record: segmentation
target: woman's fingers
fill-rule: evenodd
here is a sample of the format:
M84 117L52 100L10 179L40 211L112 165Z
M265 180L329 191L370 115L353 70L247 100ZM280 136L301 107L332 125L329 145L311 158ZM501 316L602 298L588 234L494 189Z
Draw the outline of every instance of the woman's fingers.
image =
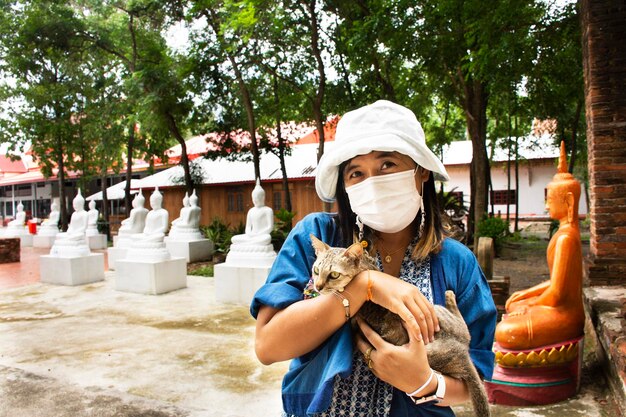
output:
M439 330L439 324L435 313L434 306L422 297L417 297L407 303L398 305L398 314L407 325L407 331L412 334L414 338L422 338L426 344L433 341L435 332Z
M384 345L388 343L377 333L364 321L359 317L357 317L357 323L368 343L372 345L374 349L378 350L384 347ZM362 350L363 354L366 350Z
M372 301L382 306L399 315L402 320L407 324L407 329L412 335L415 338L421 337L426 344L433 340L435 332L439 330L439 324L435 312L434 307L421 293L417 288L413 285L381 272L376 275L376 283L374 287L374 297Z

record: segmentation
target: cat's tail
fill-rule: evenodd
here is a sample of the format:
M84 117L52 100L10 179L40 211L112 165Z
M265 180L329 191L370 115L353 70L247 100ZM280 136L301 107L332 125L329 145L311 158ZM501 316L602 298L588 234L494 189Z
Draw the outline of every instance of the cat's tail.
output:
M487 395L484 384L473 365L470 365L471 370L469 371L467 384L471 400L474 410L474 415L477 417L490 417L490 410Z

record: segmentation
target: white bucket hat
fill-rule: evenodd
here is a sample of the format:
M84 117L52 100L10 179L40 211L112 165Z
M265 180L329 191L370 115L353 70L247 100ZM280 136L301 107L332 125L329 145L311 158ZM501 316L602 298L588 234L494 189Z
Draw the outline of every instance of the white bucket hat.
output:
M380 100L374 103L347 113L338 121L334 142L324 154L318 163L315 182L317 194L323 201L334 202L340 164L358 155L368 154L373 151L395 151L410 157L420 166L433 172L438 180L448 181L449 177L442 163L426 145L424 132L414 113L406 107L384 100Z

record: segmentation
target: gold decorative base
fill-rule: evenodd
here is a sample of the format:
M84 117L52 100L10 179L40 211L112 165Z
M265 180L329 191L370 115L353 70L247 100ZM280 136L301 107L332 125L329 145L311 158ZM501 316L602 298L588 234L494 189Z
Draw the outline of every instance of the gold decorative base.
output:
M501 348L496 342L494 345L495 361L498 366L511 368L528 368L554 366L561 365L572 362L578 357L579 351L579 345L582 340L582 336L580 338L557 344L525 350L510 350Z

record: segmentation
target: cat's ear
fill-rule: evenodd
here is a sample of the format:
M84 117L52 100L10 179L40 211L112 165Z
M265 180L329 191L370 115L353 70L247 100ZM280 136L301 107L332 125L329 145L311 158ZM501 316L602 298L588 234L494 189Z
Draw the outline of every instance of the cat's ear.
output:
M312 245L315 250L315 253L317 257L320 253L327 251L330 247L330 246L326 244L312 234L310 234L310 238L312 243Z
M346 249L345 253L344 251L344 256L352 257L358 260L362 257L363 253L363 248L361 244L359 243L354 243Z

